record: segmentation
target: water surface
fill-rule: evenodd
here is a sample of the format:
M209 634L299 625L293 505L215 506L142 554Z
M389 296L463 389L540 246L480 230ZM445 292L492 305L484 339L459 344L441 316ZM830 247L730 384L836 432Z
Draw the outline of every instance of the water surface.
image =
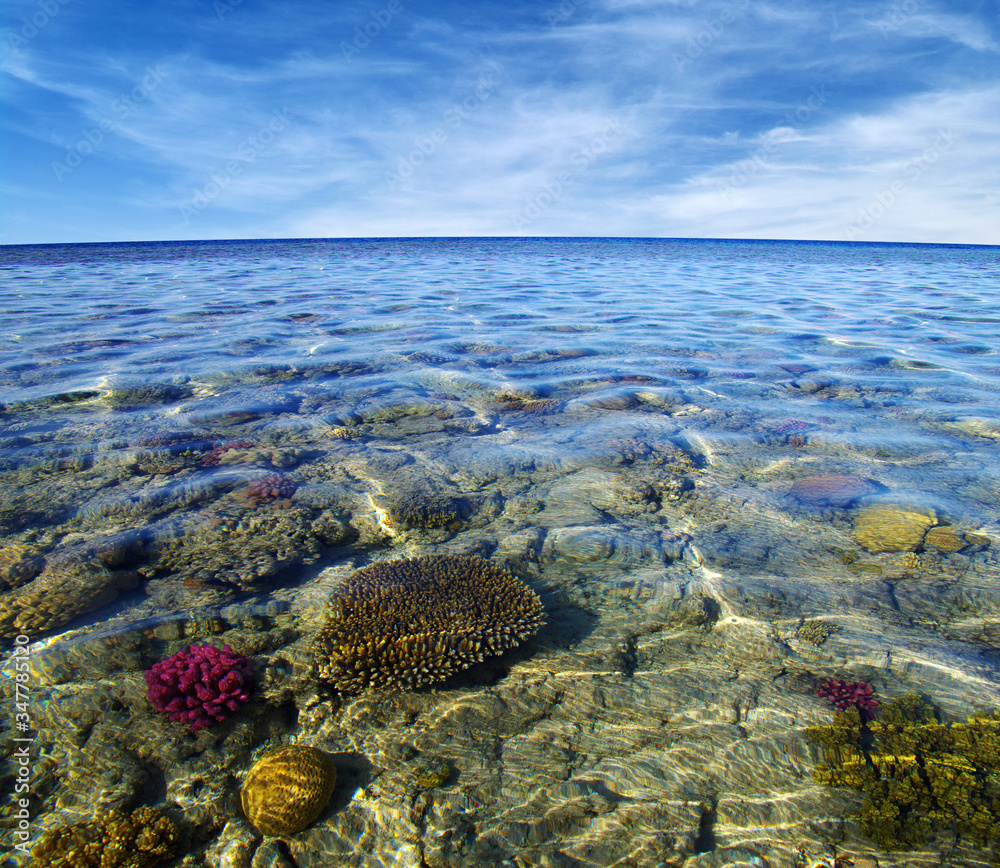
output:
M93 808L162 807L185 829L184 850L205 865L231 864L245 836L260 860L278 858L244 826L233 793L252 760L278 742L312 743L338 756L341 781L329 812L279 850L300 865L841 865L868 853L885 865L989 864L989 850L943 831L918 853L881 852L855 821L861 797L811 781L823 753L802 731L830 721L834 708L816 692L832 678L871 684L881 702L920 692L947 723L1000 706L996 666L999 631L1000 250L971 246L639 239L386 239L20 246L0 249L5 327L0 343L0 623L8 648L26 636L32 658L32 834L93 818ZM483 556L506 566L541 596L548 623L520 649L419 692L336 697L311 676L309 645L329 596L353 569L374 561L441 553ZM179 649L210 640L254 657L255 699L230 720L192 736L148 707L142 672ZM453 769L446 783L424 791L411 769L421 761Z

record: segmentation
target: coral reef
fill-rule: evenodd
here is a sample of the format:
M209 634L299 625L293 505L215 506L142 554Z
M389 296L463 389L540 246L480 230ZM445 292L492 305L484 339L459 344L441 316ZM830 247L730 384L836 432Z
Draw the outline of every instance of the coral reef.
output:
M203 727L222 720L248 700L251 687L251 658L234 654L228 645L221 649L207 645L186 648L161 661L145 672L148 699L156 710L167 714L171 720L186 724L195 732Z
M252 441L240 440L234 440L215 445L212 449L205 453L200 460L201 467L215 467L221 465L223 456L227 453L234 450L240 451L253 448L255 445Z
M605 443L613 464L629 466L636 462L648 459L653 453L653 447L644 440L636 438L614 438Z
M79 615L89 612L115 599L120 590L135 587L136 575L128 571L110 572L100 561L75 558L62 558L50 564L32 581L5 595L0 600L0 638L13 638L21 634L33 637L67 624Z
M944 552L958 552L969 544L953 526L932 527L927 533L924 539L924 545L932 547Z
M118 383L102 396L106 404L114 410L125 411L163 405L179 401L193 394L193 388L187 384L175 383L137 382L133 383Z
M430 789L442 786L452 777L452 769L448 762L443 760L436 760L418 759L412 766L410 770L413 775L416 786L420 789Z
M202 446L204 442L204 436L194 432L163 432L138 439L135 444L141 447L168 447L173 451L185 451L193 446Z
M298 745L278 747L269 752L253 766L247 775L241 790L241 802L244 813L253 825L265 835L292 835L301 831L315 821L328 804L336 782L336 768L330 755L316 748Z
M775 426L770 429L776 433L784 434L797 431L807 430L814 427L813 423L808 422L801 420L790 420ZM782 366L787 368L790 366Z
M833 786L850 786L864 794L859 817L862 832L886 850L922 847L936 834L949 832L983 847L995 842L1000 834L1000 789L996 783L1000 767L1000 712L969 717L966 723L943 724L936 719L934 709L914 693L884 705L880 719L866 723L855 706L836 714L830 725L806 728L806 736L824 746L826 758L813 774L817 782Z
M293 495L297 487L296 481L279 474L269 474L250 482L241 493L241 497L249 504L255 507L277 500L287 500Z
M15 588L32 580L43 570L44 560L39 551L31 546L16 544L11 544L0 548L0 589L5 585Z
M918 551L922 546L926 532L937 523L937 518L933 510L923 510L915 507L891 506L875 506L862 509L855 518L853 536L856 542L871 553Z
M495 396L495 406L505 410L525 412L535 414L548 414L556 412L561 409L565 402L561 400L541 397L526 393L512 392L502 392Z
M235 464L254 465L261 467L288 468L296 466L302 459L305 453L300 449L292 447L286 447L280 448L264 446L257 446L252 448L236 448L225 451L221 456L219 461L220 465L231 465Z
M438 555L374 563L353 573L333 598L325 624L311 644L320 677L342 693L355 693L370 687L414 688L439 681L487 657L512 648L536 632L544 620L544 611L538 596L506 570L480 557Z
M83 555L88 558L95 558L111 570L128 565L135 565L144 560L147 554L146 547L148 540L145 533L134 531L99 536L87 541L81 548Z
M200 462L203 451L208 445L204 437L196 434L169 433L161 435L142 438L137 444L144 448L135 453L129 463L130 468L136 472L145 475L173 475Z
M870 684L863 682L849 682L835 678L827 680L818 690L816 695L820 698L827 698L840 712L852 707L858 710L862 720L870 720L878 707L879 703Z
M407 480L401 483L397 482L389 494L376 494L371 496L371 501L376 510L383 512L386 521L390 527L431 529L438 528L457 530L466 514L466 504L461 499L452 497L443 491L436 485L425 480Z
M290 508L255 512L238 517L216 514L203 515L182 535L164 542L150 571L177 573L188 587L227 585L243 588L255 586L302 563L314 561L325 546L338 544L350 537L350 528L327 512L319 513L310 509L294 506Z
M829 636L839 631L840 627L827 621L812 619L803 622L798 629L796 634L797 638L815 645L822 645Z
M90 822L73 824L45 832L32 849L34 864L48 868L149 868L175 854L180 834L177 826L159 810L142 806L128 815L115 810L99 815Z

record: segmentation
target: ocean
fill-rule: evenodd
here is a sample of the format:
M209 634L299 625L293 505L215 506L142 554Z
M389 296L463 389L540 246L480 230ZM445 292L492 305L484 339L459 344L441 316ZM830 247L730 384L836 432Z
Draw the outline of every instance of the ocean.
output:
M0 634L4 647L4 791L12 806L0 827L11 865L73 864L72 847L106 848L116 833L149 853L126 865L324 866L988 866L1000 847L1000 337L1000 247L953 245L623 238L439 238L180 242L0 247ZM296 758L282 805L297 818L278 834L253 812L249 768L287 745L316 747L333 760L332 798ZM152 667L205 644L240 674L231 697L208 670L183 713L157 705ZM370 590L402 561L409 571L392 592ZM465 571L469 596L445 597Z

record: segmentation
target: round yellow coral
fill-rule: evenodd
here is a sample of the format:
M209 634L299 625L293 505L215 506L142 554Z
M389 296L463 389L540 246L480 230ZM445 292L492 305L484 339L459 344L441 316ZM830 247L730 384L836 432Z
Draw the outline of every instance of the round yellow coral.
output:
M318 818L329 802L336 780L336 770L331 756L316 748L298 745L275 748L255 764L247 775L241 791L241 801L244 812L251 823L266 835L291 835L303 830Z

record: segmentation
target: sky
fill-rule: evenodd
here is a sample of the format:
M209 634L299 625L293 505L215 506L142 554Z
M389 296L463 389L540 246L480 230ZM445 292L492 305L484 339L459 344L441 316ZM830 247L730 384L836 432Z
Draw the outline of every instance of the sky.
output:
M613 236L753 238L1000 244L1000 0L530 0L430 2L426 0L177 0L168 4L124 4L107 0L6 0L2 15L3 56L0 119L0 244L187 239L439 236Z

